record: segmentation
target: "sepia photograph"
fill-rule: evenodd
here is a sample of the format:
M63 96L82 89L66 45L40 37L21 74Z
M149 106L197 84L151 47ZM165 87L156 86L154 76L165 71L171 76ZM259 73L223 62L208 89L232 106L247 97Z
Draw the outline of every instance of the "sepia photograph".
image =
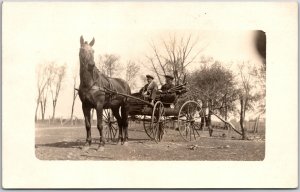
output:
M277 117L271 113L278 102L284 103L277 93L279 73L277 67L281 68L276 57L282 56L275 47L287 45L297 50L297 43L289 44L279 42L282 31L270 23L271 17L261 18L263 13L277 13L279 26L289 22L284 32L297 40L297 3L288 3L188 2L94 2L85 3L73 2L7 2L3 4L3 21L2 25L4 94L3 135L3 159L10 146L29 149L28 153L23 154L28 163L34 167L34 175L59 175L59 170L66 166L67 171L62 173L72 176L77 169L78 174L87 172L105 178L101 183L94 179L87 181L77 182L84 174L73 181L67 178L65 183L57 178L48 179L41 182L29 182L15 181L12 176L3 179L6 187L61 188L109 188L128 187L157 188L166 187L170 188L255 187L271 186L276 177L263 184L259 182L260 176L256 177L251 185L241 182L237 184L233 181L214 183L210 181L205 184L201 183L190 185L189 178L184 178L181 184L173 180L155 184L147 183L114 183L111 177L120 171L124 172L115 179L120 180L126 171L130 180L151 172L146 178L160 174L154 181L159 181L160 176L183 175L190 173L195 180L195 175L206 176L199 171L205 166L204 173L210 173L208 180L216 175L219 169L224 171L223 175L240 175L249 174L254 177L249 171L258 169L262 172L275 171L268 165L278 160L275 149L284 150L275 146L282 146L277 138L277 132L294 147L291 157L285 156L292 163L286 167L287 174L292 177L291 183L283 181L277 186L296 187L297 172L288 172L287 170L297 170L297 128L294 121L285 119L285 115L297 111L296 105L292 111L276 110ZM23 99L14 99L13 106L20 102L21 112L17 122L8 103L15 97L15 93ZM291 57L285 56L291 64L286 68L288 72L294 71L297 79L297 56L290 52ZM24 126L15 126L22 132L15 132L16 140L10 140L8 135L13 135L13 130L9 129L11 123ZM282 74L282 78L297 85L296 81L286 78ZM4 167L11 167L12 164L4 160ZM287 125L289 131L275 127ZM10 86L15 87L12 92L5 92ZM279 125L275 120L287 122ZM15 159L12 154L6 159ZM13 73L17 78L8 75ZM39 170L47 171L39 174Z
M265 111L266 37L264 31L231 31L227 32L213 31L160 31L156 30L157 36L150 32L148 38L141 34L148 33L140 30L134 34L136 43L141 47L138 55L126 55L127 50L119 50L111 45L111 52L101 54L96 52L98 46L101 51L101 39L96 36L87 41L81 36L77 40L79 55L78 61L68 65L66 61L42 61L37 67L37 98L35 120L36 124L35 137L36 141L35 148L37 158L47 160L73 159L88 160L263 160L265 151ZM128 35L122 31L114 35L107 35L105 39L110 42L122 35L122 39L127 39L129 43L133 31ZM220 49L225 47L225 42L231 43L232 47L224 52ZM66 57L68 53L56 49ZM63 45L58 48L67 50ZM128 49L124 43L122 47ZM239 59L233 56L240 55Z

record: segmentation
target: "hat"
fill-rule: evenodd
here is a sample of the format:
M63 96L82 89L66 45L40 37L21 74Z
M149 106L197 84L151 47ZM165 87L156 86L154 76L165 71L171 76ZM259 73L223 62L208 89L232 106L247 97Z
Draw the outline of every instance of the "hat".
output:
M147 79L148 78L154 79L154 77L150 75L146 75Z
M174 79L174 77L170 75L165 75L165 78L168 78L172 80Z

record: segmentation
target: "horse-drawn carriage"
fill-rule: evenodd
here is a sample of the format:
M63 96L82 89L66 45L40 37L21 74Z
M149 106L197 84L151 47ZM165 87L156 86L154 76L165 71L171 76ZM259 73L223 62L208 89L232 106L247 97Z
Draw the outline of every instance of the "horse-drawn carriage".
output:
M177 128L181 136L188 141L197 139L200 136L196 127L201 118L200 115L201 107L199 103L195 101L182 98L175 99L167 102L163 99L162 95L158 96L154 105L140 97L131 94L130 88L127 82L118 78L109 78L100 72L95 65L94 56L94 51L92 47L95 42L94 38L90 43L86 42L81 35L80 40L79 61L80 59L80 83L78 91L79 97L82 103L82 108L85 120L86 133L86 140L83 149L88 150L92 142L91 131L91 117L90 113L91 109L96 109L97 115L97 129L99 130L100 138L99 149L102 150L105 144L104 138L114 139L117 135L119 129L118 140L124 145L128 145L128 115L132 117L140 116L143 123L144 129L148 136L156 141L161 141L163 137L166 122L171 121L177 121ZM175 94L178 89L183 89L184 85L174 87ZM103 131L103 122L105 122L108 128L107 131ZM119 124L117 130L116 122ZM183 94L176 94L180 97ZM112 118L111 114L115 115Z
M135 93L131 95L121 94L123 96L128 98L127 102L129 103L129 113L130 119L135 120L141 121L143 125L144 129L146 133L149 137L157 142L161 141L165 132L166 127L167 124L171 123L176 126L176 130L178 130L183 139L187 141L191 141L195 140L200 137L199 133L202 109L200 103L193 100L189 99L187 91L185 85L174 86L174 88L168 92L164 93L158 92L153 106L145 97L139 93ZM118 129L117 128L116 121L109 110L106 110L103 115L103 118L106 125L106 138L112 140L116 137ZM116 94L120 94L108 89L107 89L106 90L107 93ZM176 93L175 97L172 96Z

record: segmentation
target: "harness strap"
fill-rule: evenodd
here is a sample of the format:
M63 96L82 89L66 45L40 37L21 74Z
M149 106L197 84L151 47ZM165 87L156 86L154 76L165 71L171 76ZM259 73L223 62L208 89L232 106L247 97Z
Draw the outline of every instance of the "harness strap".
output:
M99 90L103 92L104 92L104 94L108 96L108 103L110 103L113 96L114 95L118 95L118 92L113 85L110 79L106 75L102 74L102 76L108 83L108 87L103 85L105 84L102 82L100 86L95 84L97 84L97 82L94 78L94 73L100 72L94 69L98 69L96 68L94 68L92 74L92 78L94 82L93 83L89 89L90 90ZM109 90L111 91L106 91Z

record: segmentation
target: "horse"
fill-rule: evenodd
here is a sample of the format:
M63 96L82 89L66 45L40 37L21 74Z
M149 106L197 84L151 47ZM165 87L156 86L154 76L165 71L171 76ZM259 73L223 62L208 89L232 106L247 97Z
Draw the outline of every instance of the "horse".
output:
M127 82L122 79L118 78L109 78L99 71L95 65L94 56L94 51L92 47L95 42L94 37L90 43L84 41L83 35L80 38L80 49L79 53L80 65L80 83L78 91L79 96L82 103L82 108L85 120L86 134L86 142L82 148L84 151L88 150L91 145L92 140L91 135L91 109L94 108L97 114L97 129L99 130L100 138L100 142L98 148L101 152L104 148L105 142L103 131L102 119L103 115L103 109L111 109L115 118L117 119L119 130L119 135L117 144L121 143L123 145L128 145L128 118L129 108L127 98L116 94L113 95L105 91L105 89L109 89L119 93L130 95L131 91L129 86Z

